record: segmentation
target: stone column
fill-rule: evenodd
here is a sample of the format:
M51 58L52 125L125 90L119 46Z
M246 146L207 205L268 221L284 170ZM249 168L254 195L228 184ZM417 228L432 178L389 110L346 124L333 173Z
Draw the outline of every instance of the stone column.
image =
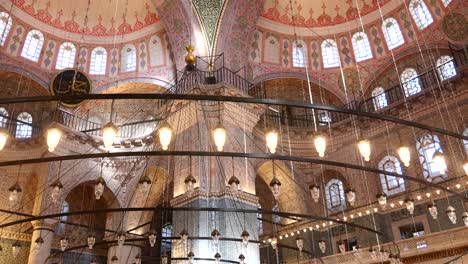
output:
M107 261L108 264L123 264L134 263L136 255L141 257L141 248L137 246L129 245L124 245L120 247L117 245L113 245L115 246L111 246L108 250ZM111 259L115 256L118 258L118 262L114 263Z
M29 254L28 264L44 264L50 255L51 251L51 248L54 236L54 227L57 221L53 220L47 220L43 222L32 222L34 228L31 241L30 253ZM42 238L43 242L39 250L36 247L36 242L38 238Z

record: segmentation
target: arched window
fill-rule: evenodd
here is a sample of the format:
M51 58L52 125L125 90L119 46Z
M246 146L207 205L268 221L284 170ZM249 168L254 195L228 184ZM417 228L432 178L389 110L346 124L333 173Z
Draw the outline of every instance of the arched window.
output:
M356 32L352 37L352 43L356 60L358 62L373 58L369 42L367 35L363 32Z
M403 178L397 177L390 175L380 174L380 178L383 192L388 195L393 195L405 191L405 182ZM396 157L392 156L386 156L380 161L378 165L379 169L385 171L395 173L402 174L402 170L401 165L399 161Z
M6 127L8 120L8 111L4 108L0 108L0 127Z
M337 67L340 66L340 60L337 45L335 41L331 39L327 39L322 42L321 46L322 52L322 56L324 67L325 68Z
M391 17L384 20L382 25L382 29L387 45L388 49L393 49L403 44L404 44L404 40L402 32L396 19L395 19Z
M441 175L440 171L436 167L433 161L433 156L436 151L443 152L441 148L439 138L435 135L425 134L420 138L419 138L416 144L420 159L420 162L423 168L423 172L424 176L427 181L432 181L438 177L447 178L447 174Z
M371 94L372 95L374 108L375 110L379 110L384 108L388 105L386 96L385 91L382 87L378 87L374 89Z
M16 132L16 138L30 138L32 135L32 115L26 112L23 112L18 115L17 119Z
M401 76L401 80L403 87L406 98L407 97L414 95L418 93L422 90L419 79L418 74L416 70L412 68L407 68L402 72Z
M11 17L8 13L4 12L0 12L0 46L3 46L5 43L7 37L11 29L12 25L13 22Z
M135 71L136 69L136 49L134 45L130 44L124 46L121 52L122 66L122 71L124 72Z
M436 65L439 76L441 80L445 80L455 76L457 74L456 72L455 65L453 59L453 57L449 56L442 56L437 60Z
M468 140L465 140L463 141L464 145L465 151L468 157ZM468 136L468 128L466 128L463 133L464 136Z
M296 67L306 67L307 59L307 50L306 52L307 47L306 47L304 42L303 41L299 41L294 45L293 46L293 55L292 53L293 61L293 66Z
M416 24L420 31L421 30L422 30L429 26L433 21L432 15L430 13L427 7L427 6L423 0L411 0L409 4L409 10L412 16L412 17Z
M90 74L103 75L106 73L107 57L107 52L105 48L101 47L97 47L92 50L91 56L90 67Z
M337 179L332 179L326 184L325 189L326 198L327 206L328 210L331 212L339 211L345 209L346 205L345 201L344 188L342 181L341 181Z
M453 1L451 0L442 0L443 5L446 7L448 7L448 5Z
M60 46L57 58L56 67L56 69L60 69L59 70L67 68L73 68L75 59L76 52L76 48L74 44L67 42L65 42Z
M30 60L35 61L37 62L39 59L44 41L44 37L42 33L40 31L36 30L31 30L27 35L22 51L21 56Z

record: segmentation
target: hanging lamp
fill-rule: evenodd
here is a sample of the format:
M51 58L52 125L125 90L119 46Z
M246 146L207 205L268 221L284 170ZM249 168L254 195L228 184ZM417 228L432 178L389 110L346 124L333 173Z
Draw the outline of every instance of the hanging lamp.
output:
M219 243L220 233L217 229L214 229L211 233L211 237L215 245L217 245Z
M271 238L270 244L275 251L277 249L278 241L276 237L272 237L274 238Z
M59 164L58 173L58 177L57 181L50 185L51 189L51 198L53 202L53 203L57 203L63 192L64 187L63 186L60 180L61 174L61 169L62 161L60 161Z
M323 255L324 253L325 255L326 249L326 241L322 239L321 238L318 242L318 244L319 248Z
M168 256L166 252L163 252L162 256L161 257L161 264L167 264L168 262Z
M468 212L464 212L462 216L462 219L464 223L465 227L468 227Z
M158 130L158 134L159 140L163 150L168 150L169 145L170 145L173 134L173 130L171 126L166 122L165 122L163 123L162 123Z
M54 152L59 143L63 133L61 129L59 128L57 124L53 123L48 127L46 132L47 136L46 135L46 140L48 147L48 151L50 152Z
M245 256L242 254L240 254L238 258L239 260L239 264L245 264Z
M272 191L273 195L276 200L278 200L280 193L281 182L276 178L275 163L274 159L273 161L273 178L271 182L270 183L270 187Z
M409 167L410 165L411 155L409 147L405 146L400 146L397 150L397 152L401 161L402 161L405 167Z
M9 201L13 203L17 202L19 200L19 196L22 192L22 190L18 182L17 182L8 189L9 193Z
M279 138L278 132L274 129L269 129L265 134L266 145L268 149L271 154L275 154L276 152L276 148L278 144L278 136Z
M117 239L117 243L119 247L122 247L125 243L126 238L125 233L122 232L118 234Z
M446 167L447 169L445 158L443 154L439 151L436 151L433 156L433 161L436 168L440 173L442 175L444 175L446 172Z
M457 217L455 208L452 206L448 206L447 211L446 209L446 213L449 219L452 223L452 224L456 224L457 220Z
M4 148L7 142L9 137L9 133L7 129L2 127L0 127L0 150L1 152Z
M152 182L150 178L145 174L144 174L142 178L139 181L139 183L141 187L142 192L147 193L149 190Z
M141 264L142 260L140 255L136 255L134 259L134 264Z
M370 161L371 150L370 141L362 137L358 140L358 141L357 145L360 153L364 160L368 162L369 161Z
M304 240L303 238L299 236L299 237L296 238L296 245L299 251L302 253L304 246Z
M35 240L34 245L34 247L36 251L40 251L44 243L44 238L43 240L42 236L40 236Z
M327 136L325 133L321 132L316 132L313 137L313 140L315 148L319 155L319 157L320 157L324 158L327 145Z
M436 220L438 217L438 210L437 206L433 203L429 205L428 206L428 210L433 219Z
M313 184L309 186L309 191L310 189L311 196L314 202L317 203L319 201L320 195L320 187L318 185L314 184Z
M415 204L413 199L408 197L407 197L404 202L405 202L405 206L408 211L411 215L413 215L415 208Z
M236 195L237 194L239 190L239 186L240 182L238 178L235 175L234 157L232 157L232 175L230 178L228 182L229 188L232 194Z
M219 264L221 259L221 255L217 252L214 256L215 262L217 264Z
M89 249L92 249L94 246L96 241L96 237L92 235L89 235L87 238L87 244Z
M99 201L104 192L105 186L105 181L103 177L101 175L96 181L95 183L94 190L95 199Z
M118 130L118 129L112 121L113 117L114 100L112 100L111 107L110 116L110 120L102 129L102 136L104 145L107 150L110 150L117 136Z
M221 125L223 124L219 123L213 128L212 133L213 139L218 151L220 152L223 151L224 146L226 141L226 129Z
M14 257L17 257L19 255L21 247L21 243L20 245L19 241L15 241L15 242L12 246L12 253Z
M466 176L468 176L468 160L465 160L464 165L463 163L463 168Z
M191 251L190 251L187 256L188 256L188 260L190 264L191 263L192 264L194 261L195 254Z
M156 237L157 239L156 232L153 230L151 230L148 235L148 239L149 241L150 247L154 247L156 243Z
M348 202L351 206L355 206L354 205L356 201L356 192L352 189L348 189L350 190L345 191L345 195Z
M382 210L385 210L387 206L387 195L384 193L380 193L382 194L377 195L377 199L380 206Z
M184 182L186 187L186 191L188 195L191 195L194 191L195 185L197 181L196 180L193 176L192 173L192 156L189 156L189 173L187 177L185 178Z
M117 256L115 254L111 259L111 263L116 264L120 261L119 260Z
M186 229L183 229L180 233L180 237L183 243L186 244L188 240L189 235Z
M60 240L60 248L63 253L68 247L69 243L69 242L68 238L64 237L63 236Z
M246 247L249 242L249 239L250 235L248 231L244 230L241 235L242 241L242 242Z

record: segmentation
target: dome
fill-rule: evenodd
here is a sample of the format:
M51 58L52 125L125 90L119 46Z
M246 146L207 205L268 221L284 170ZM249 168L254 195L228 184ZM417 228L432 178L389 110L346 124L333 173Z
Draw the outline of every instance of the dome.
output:
M109 43L122 41L124 35L128 38L135 38L153 32L157 31L160 18L152 2L147 0L117 1L119 0L98 1L47 0L19 0L15 1L3 1L1 4L4 10L12 9L13 14L20 17L23 22L34 26L40 30L66 39L75 40L84 40L90 42L99 42L108 41Z

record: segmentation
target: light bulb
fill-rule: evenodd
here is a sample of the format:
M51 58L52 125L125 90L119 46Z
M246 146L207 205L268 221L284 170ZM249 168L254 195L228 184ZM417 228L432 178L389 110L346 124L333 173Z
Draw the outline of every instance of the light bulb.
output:
M88 248L91 249L94 247L96 241L96 237L95 237L91 235L89 237L88 235L87 242Z
M191 195L194 191L195 186L196 182L196 179L190 174L185 178L184 182L186 186L186 191L188 195Z
M70 241L66 238L61 238L60 241L60 248L62 252L66 250L68 246L69 242Z
M300 252L302 252L302 251L304 247L304 241L302 237L297 237L296 240L296 244Z
M274 198L277 200L279 197L280 193L280 189L281 183L277 178L273 178L271 182L270 181L270 185Z
M320 195L320 187L314 184L313 184L309 186L309 191L310 189L311 196L314 202L317 203L319 201Z
M62 130L55 125L51 125L47 130L47 143L49 152L53 152L58 145L60 141L62 134Z
M5 146L9 136L8 130L5 128L0 128L0 151L3 150L3 149Z
M212 239L215 245L217 245L219 242L220 234L218 230L216 229L214 229L211 234Z
M167 264L168 262L168 257L166 253L164 252L161 258L161 264Z
M105 181L102 177L99 177L95 184L94 192L96 200L99 200L103 194L104 193Z
M277 248L278 241L276 237L274 237L272 238L270 243L273 249L276 250Z
M155 231L151 231L148 235L148 239L151 247L154 247L156 242L156 235Z
M169 145L171 142L173 131L172 127L167 123L165 123L161 125L158 131L159 139L161 145L163 150L167 150Z
M218 264L219 264L221 257L221 256L218 252L214 255L215 263Z
M16 182L13 186L9 188L9 201L13 203L17 201L18 201L20 193L22 192L22 190L18 183Z
M318 243L320 251L324 254L326 251L326 241L323 240L319 240Z
M466 176L468 176L468 159L463 165L464 173L465 171Z
M188 232L185 229L181 231L180 236L181 239L184 244L186 244L189 236Z
M195 261L194 260L195 255L191 250L188 254L188 262L191 264Z
M35 249L36 251L40 251L40 249L41 249L44 242L43 238L40 235L35 241Z
M102 136L104 145L106 149L110 149L114 143L115 140L117 135L118 130L116 126L111 122L108 122L102 129Z
M402 146L398 148L397 151L401 161L402 161L405 167L409 167L410 166L410 162L411 156L409 147L403 146Z
M429 205L428 206L428 210L433 219L436 220L438 216L438 209L436 205L435 204L431 204Z
M226 131L224 127L220 124L218 124L212 131L213 139L218 151L223 151L224 146L226 141Z
M265 134L266 144L269 150L272 154L276 153L276 149L278 142L278 132L275 130L270 130Z
M316 133L313 139L315 148L319 155L319 157L324 157L327 145L327 138L325 134L321 133Z
M234 195L238 193L239 187L240 182L238 178L233 175L229 180L228 183L230 191L234 194Z
M468 227L468 212L464 212L462 216L462 219L464 223L465 227Z
M124 233L120 233L117 238L117 243L119 247L122 247L125 243L126 237Z
M239 258L239 264L245 264L245 256L242 254L240 254L238 258Z
M436 168L442 175L445 174L447 166L446 165L445 159L442 153L438 151L436 151L433 156L433 158L434 164Z
M17 257L18 256L20 252L21 246L19 243L20 242L15 242L12 246L12 253L14 257Z
M370 161L371 150L370 141L365 139L362 139L357 142L358 147L359 151L361 155L364 159L366 161Z
M134 264L141 264L142 260L141 261L141 256L140 255L136 255L134 260Z
M145 175L140 179L139 183L142 189L142 192L146 193L148 192L150 188L151 182L150 178L146 175Z
M57 203L63 191L63 186L59 180L56 180L58 181L51 185L52 190L51 191L51 198L54 203Z
M356 199L356 192L353 190L349 190L345 193L348 203L352 206L354 206Z
M345 244L341 242L338 244L338 246L340 253L344 253L346 250Z
M386 208L387 204L387 195L384 193L383 193L379 195L378 194L377 199L379 204L382 210L384 210Z
M405 204L406 208L411 215L414 213L415 206L414 201L414 200L410 198L406 198L405 200Z
M242 243L246 246L248 245L249 241L249 236L250 236L248 231L244 230L241 235L242 239Z
M449 205L446 211L446 213L449 219L452 223L452 224L456 224L457 220L456 211L454 207L450 206Z

